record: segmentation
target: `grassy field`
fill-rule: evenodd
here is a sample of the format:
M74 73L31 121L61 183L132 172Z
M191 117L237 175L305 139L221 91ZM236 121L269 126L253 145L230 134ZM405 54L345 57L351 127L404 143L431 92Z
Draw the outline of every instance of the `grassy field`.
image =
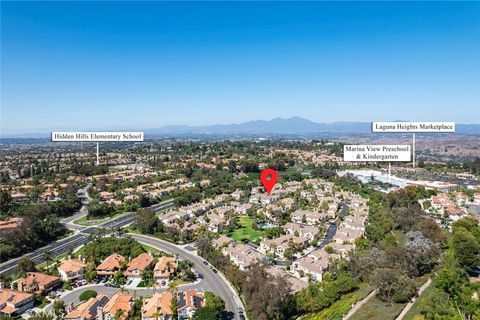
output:
M127 213L123 212L119 212L119 213L99 219L87 219L87 216L82 217L82 218L76 220L72 223L79 225L86 226L91 226L100 224L106 222L110 220L118 217Z
M252 226L253 226L253 219L248 217L243 216L239 218L238 223L239 227L230 235L234 240L239 241L246 239L249 241L254 242L258 241L263 235L263 231L259 230L254 230Z
M153 254L157 254L164 253L164 252L153 247L143 244L141 244L143 248L144 249L148 252L149 252Z
M425 289L421 296L417 299L412 307L406 314L404 318L406 320L413 320L416 316L420 316L421 314L419 308L420 302L422 298L430 296L434 293L435 286L434 281L430 284L430 286Z
M361 300L369 294L373 289L372 287L368 286L368 284L361 284L359 288L353 292L349 294L342 296L341 299L336 302L331 306L319 312L310 314L302 318L305 320L341 320L344 315L347 314L355 303Z
M391 320L395 319L402 310L406 304L400 304L394 303L390 305L382 301L376 297L372 297L369 301L358 310L350 319L355 320Z

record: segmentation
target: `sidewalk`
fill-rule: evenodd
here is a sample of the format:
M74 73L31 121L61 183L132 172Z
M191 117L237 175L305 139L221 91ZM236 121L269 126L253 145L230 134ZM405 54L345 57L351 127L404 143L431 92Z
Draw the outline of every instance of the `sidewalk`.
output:
M417 297L415 297L407 304L399 315L400 316L397 316L396 320L401 320L412 307L418 298L419 297L420 297L424 290L431 284L432 280L430 278L419 288Z

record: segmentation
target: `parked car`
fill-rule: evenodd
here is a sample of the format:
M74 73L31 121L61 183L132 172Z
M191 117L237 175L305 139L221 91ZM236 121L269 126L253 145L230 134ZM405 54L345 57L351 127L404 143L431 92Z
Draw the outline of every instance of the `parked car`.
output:
M237 310L237 311L239 314L243 314L244 311L242 307L238 307Z
M26 311L26 314L30 316L32 316L36 315L36 312L34 310L30 309Z

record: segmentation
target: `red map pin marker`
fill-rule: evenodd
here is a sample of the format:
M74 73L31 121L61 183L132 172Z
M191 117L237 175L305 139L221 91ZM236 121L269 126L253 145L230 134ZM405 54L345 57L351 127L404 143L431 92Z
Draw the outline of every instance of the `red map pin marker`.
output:
M268 194L271 192L278 179L278 176L275 170L268 168L264 170L263 170L260 175L260 179L264 187Z

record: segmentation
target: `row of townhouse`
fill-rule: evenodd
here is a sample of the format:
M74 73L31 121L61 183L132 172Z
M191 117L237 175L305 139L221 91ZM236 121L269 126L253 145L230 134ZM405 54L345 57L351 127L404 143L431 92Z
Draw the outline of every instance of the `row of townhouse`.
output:
M335 218L335 213L329 212L324 212L304 210L297 210L293 212L292 212L290 216L293 222L310 224L311 225L317 225L326 222L327 220Z
M339 257L335 254L328 254L323 247L322 249L317 249L311 252L307 255L300 258L296 260L292 263L292 270L299 276L303 276L308 275L312 281L322 281L324 272L328 271L328 267L331 260Z
M155 293L154 295L144 300L141 311L141 319L144 320L169 320L173 319L174 313L172 309L172 302L174 295L176 295L177 305L177 319L191 319L198 309L205 306L205 298L203 293L193 289L184 291L180 291L176 293L168 292ZM67 313L63 318L70 320L104 320L125 319L132 308L136 298L133 295L117 292L110 298L103 294L94 297L74 307L71 304L67 309Z
M309 242L309 238L302 236L296 236L293 234L288 234L272 239L265 239L260 242L259 251L265 254L272 253L280 257L284 257L286 250L289 249L295 252L295 251L302 250L307 247Z
M289 234L292 234L304 237L308 237L309 241L313 241L319 234L320 232L320 228L316 226L312 225L305 224L292 222L289 222L283 226L284 230Z
M227 211L233 210L245 210L250 207L245 207L238 203L238 208L235 206L224 206L220 207L227 199L228 195L224 194L221 194L212 199L209 199L186 206L181 207L177 210L172 210L166 213L159 218L161 222L172 227L180 227L175 223L181 219L187 221L195 217L201 216L208 212L215 210L214 215L212 215L212 219L219 224L212 223L210 226L206 221L208 219L198 219L200 225L208 225L208 227L213 232L217 232L221 229L220 225L224 222L222 216L224 216ZM198 226L194 227L192 223L185 226L188 228L184 231L196 230Z
M167 284L171 278L177 267L177 262L175 258L164 256L160 257L157 263L153 267L153 257L148 253L143 253L128 262L124 275L129 279L133 280L142 278L142 271L153 268L155 280L163 285ZM103 260L101 264L96 267L97 274L100 276L112 276L121 269L121 264L125 261L124 257L118 254L112 254Z
M264 261L265 256L250 246L242 243L238 243L227 237L225 237L222 242L218 242L214 243L214 246L220 245L223 255L227 256L233 264L237 266L240 270L245 271L250 269L256 263Z
M453 194L441 193L437 194L439 195L432 196L431 201L431 206L433 210L429 211L435 211L442 215L447 215L454 221L458 220L467 215L466 211L461 209L454 200L455 195Z
M154 258L149 253L142 253L137 257L129 261L126 266L126 270L122 273L129 279L141 279L143 270L153 269L155 280L163 285L166 285L172 277L176 269L178 264L175 257L162 256L154 266L153 264ZM78 259L65 259L67 260L62 260L58 268L59 274L64 281L71 281L76 279L83 278L85 272L86 264L82 261ZM126 261L126 258L116 253L105 258L96 268L97 274L100 276L112 276L121 269L121 265Z
M155 320L160 319L165 320L169 320L173 319L172 301L174 293L176 295L177 307L177 315L178 319L191 319L197 310L205 305L205 299L204 294L194 289L189 289L191 290L181 291L176 293L168 292L156 293L150 298L144 301L142 309L142 320Z

